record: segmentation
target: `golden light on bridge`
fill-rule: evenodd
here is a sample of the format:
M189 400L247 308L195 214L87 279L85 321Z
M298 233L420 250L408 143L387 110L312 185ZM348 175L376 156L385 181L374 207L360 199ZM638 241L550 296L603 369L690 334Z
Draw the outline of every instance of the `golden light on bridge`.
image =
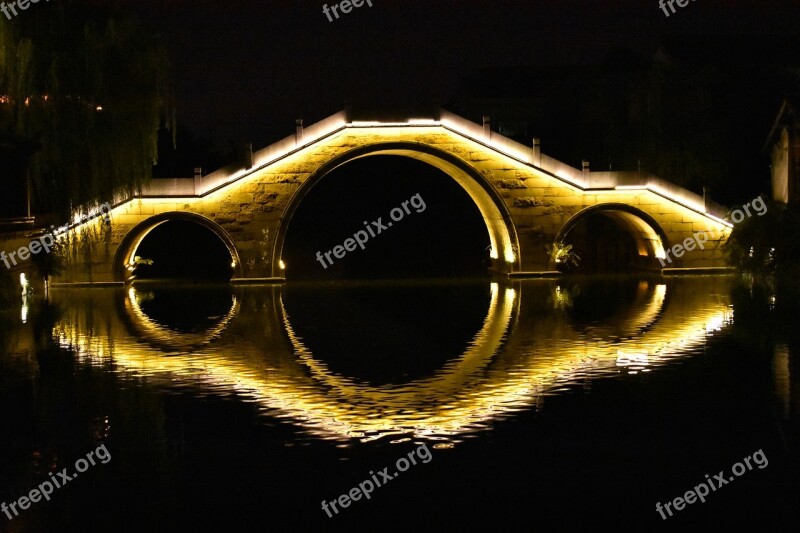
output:
M283 279L286 267L281 267L283 242L294 211L315 182L336 168L358 158L383 155L397 155L422 161L452 177L467 193L482 215L489 237L492 268L510 275L538 274L552 270L544 246L528 235L535 229L547 243L556 242L559 232L593 207L608 206L608 212L615 212L614 203L631 207L617 215L625 230L635 237L639 255L665 260L666 248L682 242L694 232L705 231L710 235L706 248L689 251L681 261L680 268L725 267L724 260L718 249L729 233L730 225L720 218L698 195L652 176L621 172L593 172L577 169L443 110L439 119L417 118L396 122L372 121L349 121L344 113L335 114L253 154L250 168L231 167L198 177L178 180L155 180L136 198L119 200L110 214L117 229L122 232L126 250L112 250L113 260L122 264L104 266L105 281L125 281L116 273L132 264L136 248L149 230L148 220L176 213L195 214L226 243L236 266L257 265L234 275L255 278ZM267 204L281 216L252 222L228 221L231 208L250 216ZM269 235L261 249L253 250L251 236ZM269 257L261 261L265 248Z

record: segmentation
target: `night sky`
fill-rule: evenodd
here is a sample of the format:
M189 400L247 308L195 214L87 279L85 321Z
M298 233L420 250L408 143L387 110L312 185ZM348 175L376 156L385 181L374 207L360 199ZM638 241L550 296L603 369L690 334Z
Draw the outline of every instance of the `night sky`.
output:
M159 177L190 175L193 167L201 165L207 173L226 163L249 141L256 151L294 132L295 119L302 118L307 126L344 108L387 111L451 109L466 95L533 98L539 90L558 95L566 78L571 98L582 98L581 75L615 57L636 57L648 63L664 42L682 53L681 61L707 61L706 52L727 55L727 43L735 42L726 61L754 53L746 61L756 64L772 50L763 38L796 38L800 2L691 2L666 18L657 1L461 1L375 0L329 22L321 1L191 1L119 0L159 36L170 55L178 124L191 137L209 140L185 151L180 165L162 166ZM309 197L293 222L284 253L291 277L368 277L372 271L385 275L457 276L483 270L487 235L475 207L449 179L437 179L432 169L377 161L349 166ZM768 158L760 151L782 96L768 87L752 97L747 95L762 82L754 79L748 87L735 88L734 102L747 102L747 109L731 109L726 123L741 131L729 151L741 155L729 180L712 192L713 198L729 205L752 198L769 187ZM429 199L430 212L411 218L365 253L354 254L325 271L314 261L314 252L328 250L358 229L362 220L372 220L416 192ZM604 132L585 129L579 112L559 108L540 123L527 126L542 138L544 152L575 166L602 143ZM203 274L218 272L226 279L226 253L180 254L181 264L170 265L172 234L185 237L187 229L174 225L142 251L168 270L142 269L159 278L197 266ZM546 79L545 66L558 75L559 81ZM386 176L377 187L368 187L375 176ZM701 192L697 183L686 185Z
M611 50L625 48L649 58L664 36L696 33L710 35L797 35L800 5L797 1L693 1L666 18L656 1L465 1L373 0L373 7L363 6L329 23L319 0L282 2L254 0L213 1L122 0L161 36L170 54L176 87L178 121L197 135L211 137L220 146L251 141L257 149L293 132L295 118L303 117L307 125L344 108L346 100L359 104L390 106L408 103L447 104L458 90L462 80L481 68L553 65L598 65ZM498 84L513 84L515 80L498 80Z

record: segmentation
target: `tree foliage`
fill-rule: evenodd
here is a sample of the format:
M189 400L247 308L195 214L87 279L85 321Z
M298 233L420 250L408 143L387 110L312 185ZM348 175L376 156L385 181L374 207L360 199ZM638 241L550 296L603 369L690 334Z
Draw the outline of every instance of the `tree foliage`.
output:
M560 267L577 267L579 264L580 258L573 250L573 246L562 241L558 241L550 245L546 245L545 248L547 253L556 265Z
M158 133L162 125L175 132L168 69L168 59L164 48L134 19L116 9L83 0L67 0L63 2L41 3L0 25L0 132L40 142L42 148L33 158L31 166L36 206L41 211L54 211L64 215L74 210L113 200L117 194L137 191L150 179L158 154Z
M800 206L793 204L789 205L773 203L768 206L768 210L763 216L749 217L735 226L725 246L730 262L742 273L784 284L789 280L797 284L800 273L800 248L797 244L797 236L800 232Z
M751 195L766 185L769 175L766 162L759 153L783 94L796 91L800 86L796 56L784 57L787 46L761 44L748 46L734 39L731 50L716 42L711 47L703 37L684 46L673 44L660 49L647 66L633 64L607 73L612 80L629 80L623 87L614 86L604 92L599 108L609 110L602 124L612 124L606 144L612 149L605 156L623 163L616 168L640 168L699 193L707 186L717 200L730 203Z

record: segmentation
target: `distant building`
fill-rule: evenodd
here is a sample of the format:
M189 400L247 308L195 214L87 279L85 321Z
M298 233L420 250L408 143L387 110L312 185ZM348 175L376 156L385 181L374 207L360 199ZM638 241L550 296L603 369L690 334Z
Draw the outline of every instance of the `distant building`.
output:
M800 189L798 185L800 178L800 122L797 111L798 107L787 97L783 102L769 134L764 145L764 150L771 158L771 176L773 200L784 203L800 203Z

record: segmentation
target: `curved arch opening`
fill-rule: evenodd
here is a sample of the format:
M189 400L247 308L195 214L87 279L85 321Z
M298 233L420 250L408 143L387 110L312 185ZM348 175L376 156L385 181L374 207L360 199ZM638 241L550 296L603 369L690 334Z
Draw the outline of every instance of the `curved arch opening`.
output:
M551 258L551 266L559 271L585 274L604 273L619 273L660 270L661 266L659 260L665 258L666 235L657 223L647 214L633 207L623 204L601 204L583 210L570 219L557 236L555 242L571 247L570 252L574 255L575 261Z
M394 154L382 153L354 157L322 174L296 201L288 227L284 234L281 258L287 279L360 279L466 277L486 276L493 265L492 255L503 245L496 245L498 232L487 226L485 213L462 184L443 171L425 162ZM499 239L510 242L507 233Z
M115 275L117 280L124 281L208 282L227 282L240 271L238 254L232 240L218 225L202 216L190 213L164 213L142 222L131 230L121 244L115 258Z

